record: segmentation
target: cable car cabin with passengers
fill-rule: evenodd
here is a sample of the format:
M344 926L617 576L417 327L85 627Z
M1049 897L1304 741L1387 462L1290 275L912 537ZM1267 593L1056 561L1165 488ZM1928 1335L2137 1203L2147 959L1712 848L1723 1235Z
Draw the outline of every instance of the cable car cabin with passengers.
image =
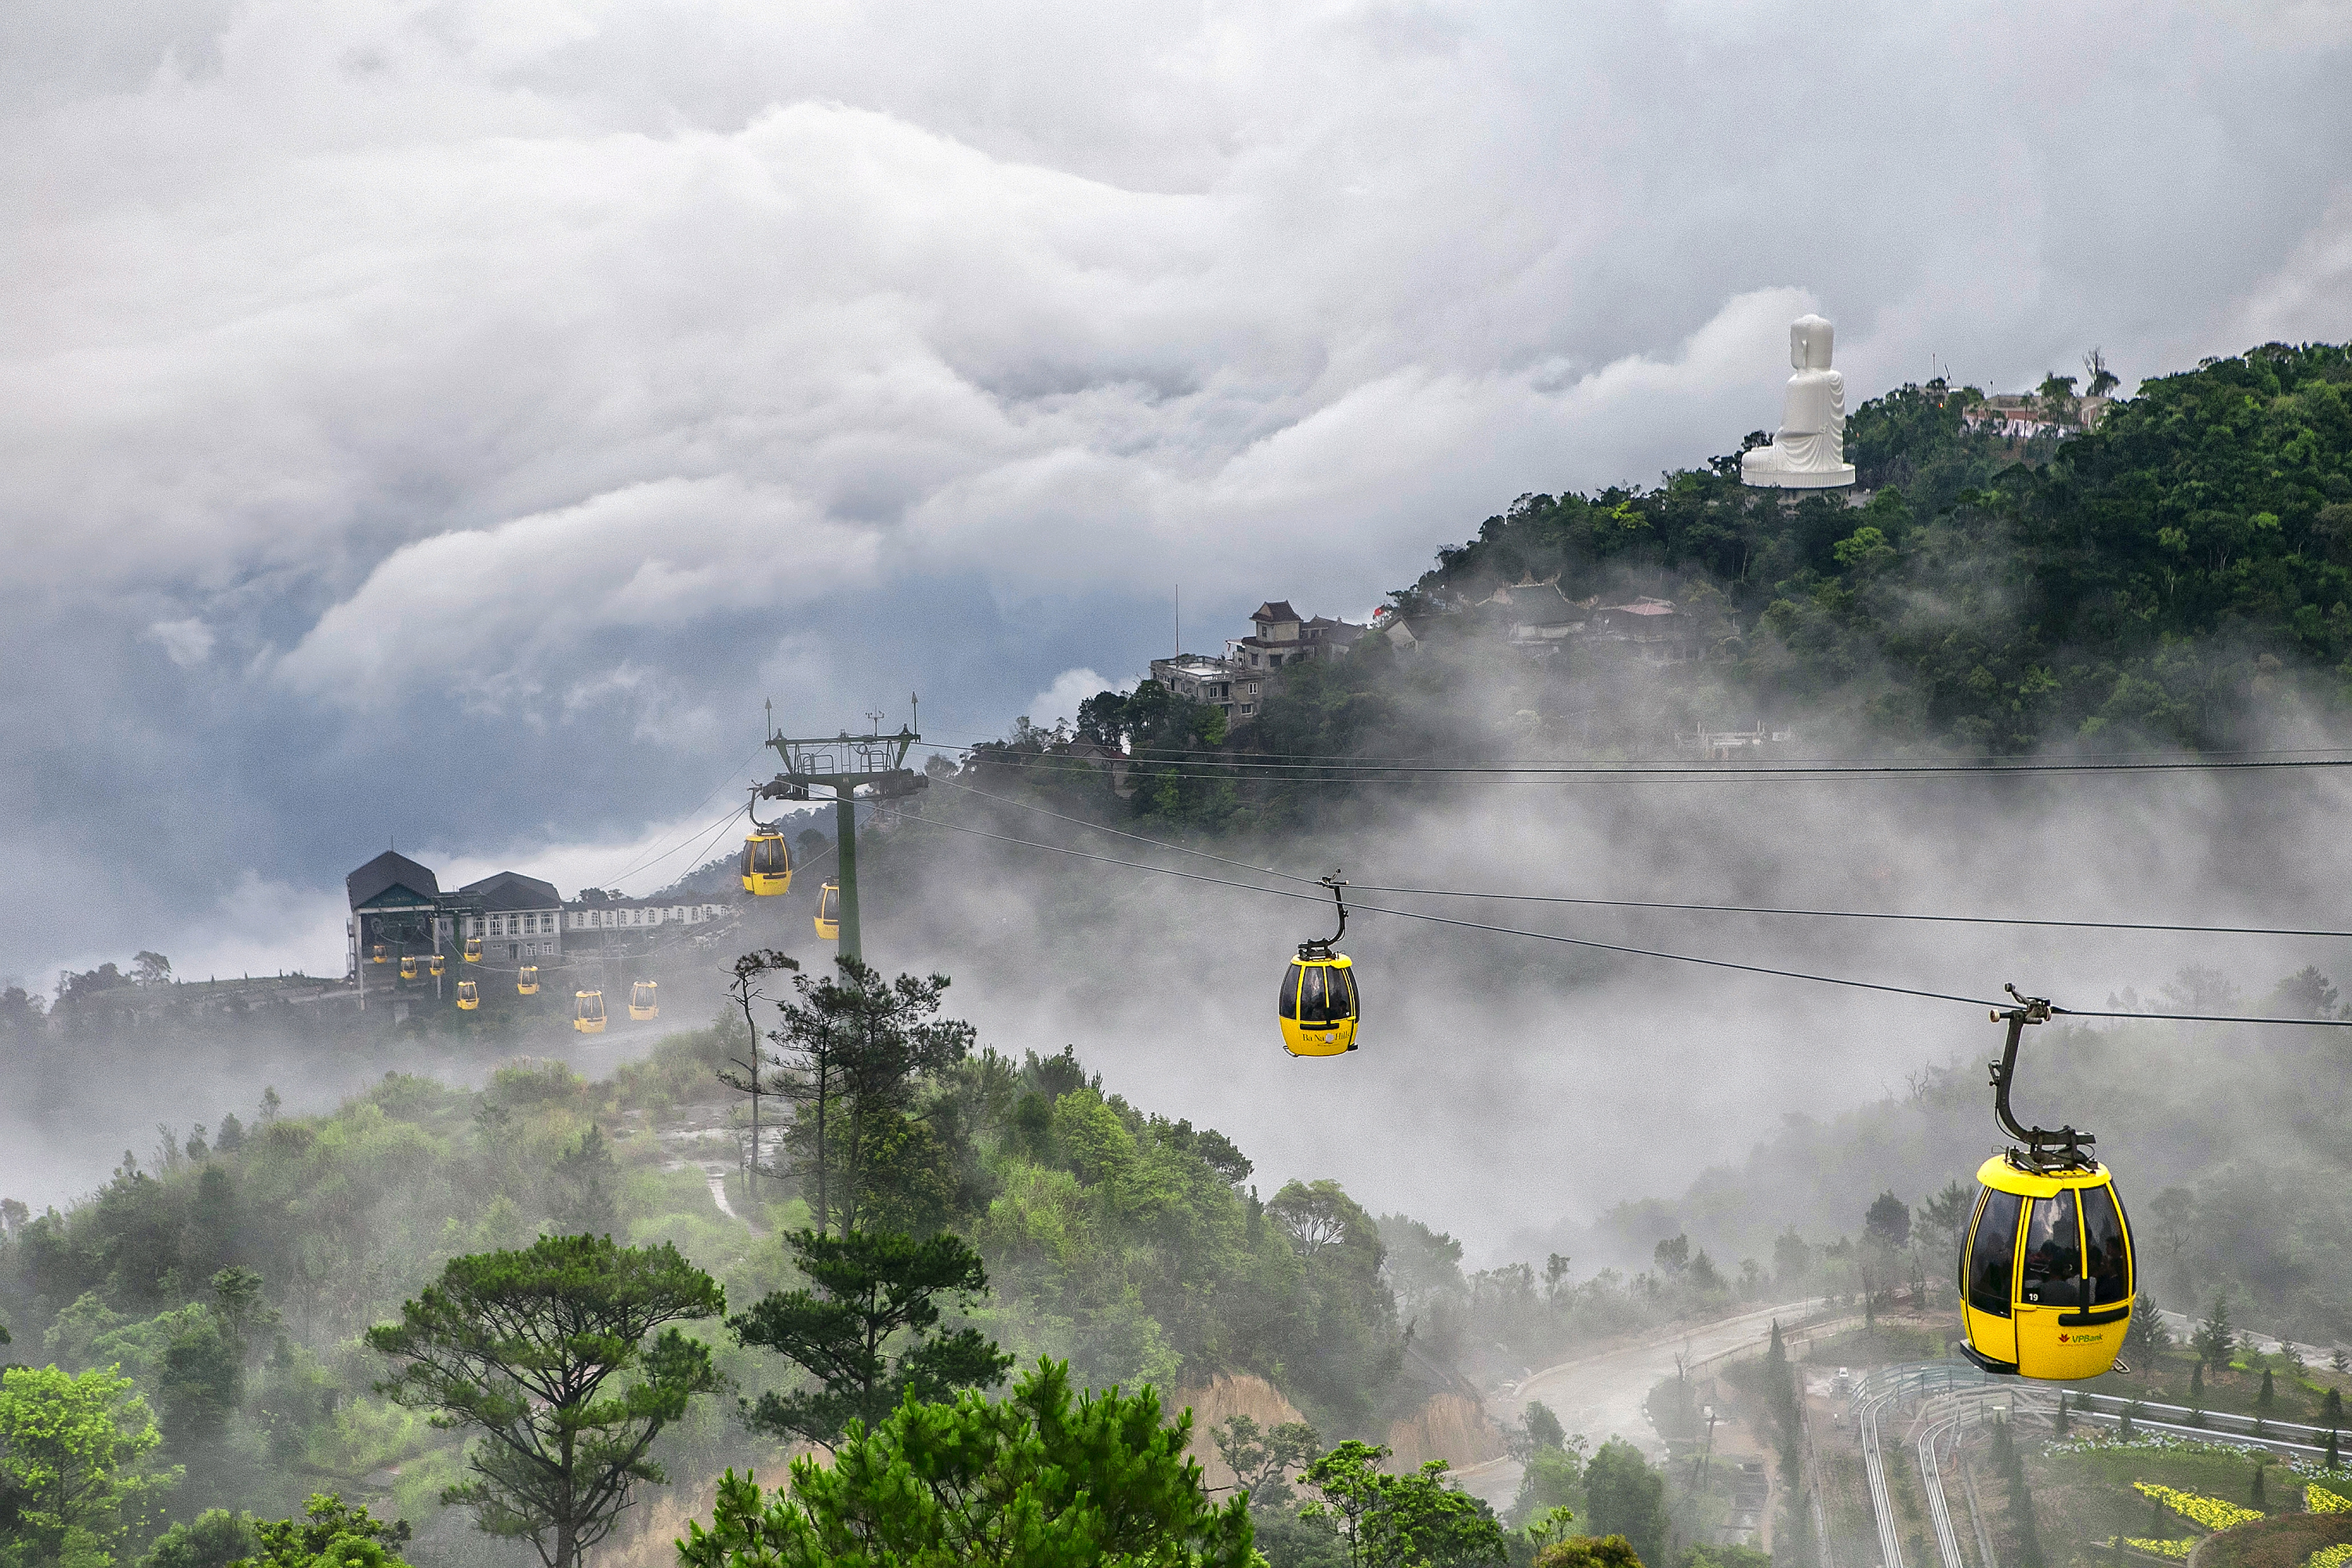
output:
M481 963L483 956L483 939L478 936L465 938L462 953L463 961L468 963Z
M479 1005L478 982L464 980L457 983L456 1005L461 1010L477 1010Z
M446 971L446 963L444 955L436 952L430 956L428 963L428 972L431 976L437 978L443 976Z
M1287 967L1278 1006L1286 1049L1294 1056L1325 1056L1343 1054L1357 1048L1356 1033L1360 1018L1360 1002L1351 961L1346 954L1331 953L1309 957L1303 953Z
M517 990L520 994L528 995L536 994L539 990L539 966L526 964L518 970Z
M575 1016L572 1026L576 1031L585 1034L603 1033L606 1026L606 1013L601 991L580 991L575 994Z
M657 1018L658 1013L656 982L640 981L633 984L629 1010L631 1018L635 1021L646 1021Z
M1333 890L1340 924L1332 939L1303 942L1286 973L1276 1006L1286 1050L1293 1056L1337 1056L1355 1049L1361 1004L1350 958L1333 948L1344 934L1346 916L1342 889L1346 884L1335 875L1321 880Z
M1977 1176L1983 1187L1968 1238L1961 1276L1967 1355L1986 1370L2051 1381L2095 1377L2113 1368L2129 1323L2134 1294L2133 1262L2126 1218L2109 1171L2094 1161L2088 1168L2044 1173L2021 1167L2007 1153L1987 1159Z
M821 885L819 900L814 920L815 932L822 940L837 941L839 937L840 892L837 883L828 881Z
M793 871L788 846L782 833L757 831L747 837L740 859L740 879L743 889L759 897L779 896L790 891Z
M401 980L415 980L420 972L415 955L404 955L399 962L398 974Z
M1977 1173L1981 1190L1962 1248L1959 1275L1966 1356L1990 1373L2060 1381L2091 1378L2115 1368L2132 1315L2136 1280L2129 1226L2110 1171L2084 1148L2095 1139L2068 1126L2054 1131L2018 1125L2007 1100L2021 1028L2051 1016L2046 1000L2019 996L2020 1006L1993 1016L2011 1025L2004 1058L1993 1065L1996 1118L2006 1131L2025 1143L1985 1161Z

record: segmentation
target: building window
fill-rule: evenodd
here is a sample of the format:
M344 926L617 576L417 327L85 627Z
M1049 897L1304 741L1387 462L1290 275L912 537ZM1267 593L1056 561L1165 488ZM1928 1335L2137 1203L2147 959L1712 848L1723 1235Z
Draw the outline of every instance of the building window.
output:
M1246 703L1242 705L1242 712L1246 715L1255 712L1255 705Z

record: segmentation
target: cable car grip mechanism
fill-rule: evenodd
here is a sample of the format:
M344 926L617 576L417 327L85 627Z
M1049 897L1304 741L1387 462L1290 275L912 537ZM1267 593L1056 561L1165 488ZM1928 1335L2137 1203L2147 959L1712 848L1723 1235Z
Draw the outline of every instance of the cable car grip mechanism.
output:
M1348 913L1342 890L1349 885L1342 878L1340 869L1336 868L1331 875L1319 879L1320 884L1332 890L1339 919L1339 929L1330 939L1312 939L1299 943L1298 955L1301 959L1329 959L1337 943L1343 939Z
M1990 1020L2009 1025L2003 1056L1990 1065L1996 1120L2004 1131L2026 1145L2022 1151L2011 1150L2010 1160L2026 1170L2047 1172L2094 1168L2097 1163L2085 1146L2095 1143L2095 1135L2066 1125L2055 1131L2020 1125L2009 1103L2023 1026L2048 1022L2055 1009L2049 999L2024 995L2011 983L2003 986L2018 1005L1990 1012Z

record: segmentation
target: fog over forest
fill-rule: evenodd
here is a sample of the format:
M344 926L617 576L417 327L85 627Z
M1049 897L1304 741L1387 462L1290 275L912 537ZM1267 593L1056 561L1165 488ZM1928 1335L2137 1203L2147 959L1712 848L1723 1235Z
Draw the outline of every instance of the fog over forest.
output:
M1345 945L1359 963L1368 1016L1361 1050L1335 1062L1287 1058L1273 1034L1270 1000L1289 947L1332 924L1325 894L1006 805L1004 778L974 772L866 829L867 957L887 970L950 974L955 1006L998 1051L1050 1055L1067 1045L1135 1102L1226 1131L1276 1180L1335 1176L1372 1206L1411 1212L1461 1236L1485 1261L1521 1260L1624 1201L1675 1197L1701 1168L1738 1162L1792 1114L1825 1120L1892 1095L1937 1066L1972 1081L2000 1036L1978 1007L1631 956L1370 912L1375 906L1749 965L2000 1001L2004 982L2081 1009L2154 1005L2191 970L2214 972L2252 1001L2305 966L2352 979L2340 941L1697 914L1360 893ZM1354 884L1606 900L2332 929L2352 855L2335 822L2352 787L2335 771L1959 779L1646 780L1471 779L1370 788L1280 840L1219 843L1215 853L1308 879L1340 867ZM278 1023L215 1033L193 1054L175 1034L105 1033L59 1043L0 1109L0 1189L38 1203L64 1202L155 1141L155 1128L245 1112L269 1085L295 1110L322 1109L392 1069L477 1085L514 1048L601 1073L649 1041L649 1026L584 1039L560 1028L483 1047L338 1027L327 1041ZM1534 686L1507 665L1451 701L1447 720L1508 736L1511 755L1565 755L1597 703L1644 719L1647 679ZM926 826L931 816L1017 837L1288 890L1287 899L1087 862ZM667 1015L692 1024L720 1007L724 952L691 961ZM1781 717L1817 755L1869 755L1869 738L1814 728L1800 710ZM811 964L826 956L799 916L773 939ZM1631 1237L1591 1265L1642 1263L1650 1240ZM2217 1085L2233 1075L2226 1055L2189 1070ZM2312 732L2282 721L2263 739L2292 748ZM2199 1157L2160 1148L2147 1154L2169 1173ZM2064 1112L2099 1125L2096 1102Z
M842 1568L876 1562L1257 1568L2352 1568L2352 10L2303 0L1916 5L1324 0L1307 6L373 3L26 0L0 19L0 1568ZM2020 1043L2011 1132L1986 1077Z
M2342 952L2342 693L2307 650L2352 637L2352 611L2296 618L2297 661L2270 618L2346 581L2352 500L2190 523L2226 542L2173 572L2146 616L2204 616L2187 639L2065 629L2065 605L2132 601L2051 591L2083 491L2143 482L2121 459L2249 405L2239 386L2270 377L2273 413L2234 482L2343 426L2344 350L2273 345L2149 388L2097 430L2018 440L1972 425L1973 391L1905 386L1856 413L1871 498L1757 499L1721 458L1647 491L1521 498L1408 588L1351 652L1293 668L1251 726L1152 681L1094 692L973 744L927 742L898 795L857 808L865 969L835 965L815 899L840 866L822 813L788 813L798 880L782 898L746 896L727 811L674 842L660 896L716 917L619 948L572 937L528 996L510 951L429 977L363 934L364 1012L341 987L177 980L154 949L64 980L53 1006L7 992L10 1093L0 1105L0 1322L50 1363L9 1373L12 1401L154 1388L160 1444L189 1495L291 1513L298 1477L330 1477L421 1563L505 1568L520 1560L436 1502L470 1460L418 1415L473 1396L429 1380L434 1294L543 1264L579 1279L661 1270L687 1318L732 1317L658 1353L694 1383L642 1438L687 1483L613 1538L615 1567L660 1561L688 1521L754 1506L715 1479L800 1440L854 1446L874 1423L1029 1363L1013 1402L1150 1387L1207 1411L1187 1450L1249 1492L1227 1522L1284 1568L1320 1568L1331 1545L1248 1434L1276 1428L1327 1498L1349 1487L1330 1464L1459 1465L1475 1492L1420 1477L1497 1563L1533 1555L1549 1508L1579 1508L1664 1562L1686 1529L1742 1552L1768 1510L1783 1542L1806 1521L1798 1417L1775 1403L1782 1489L1748 1504L1678 1472L1697 1397L1685 1375L1570 1409L1578 1440L1529 1390L1571 1365L1753 1320L1865 1326L1846 1354L1949 1359L1937 1286L1965 1228L1969 1176L2000 1142L1979 1078L2007 984L2074 1013L2031 1030L2017 1099L2026 1119L2094 1129L2136 1215L2135 1334L2156 1333L2162 1304L2201 1302L2311 1347L2352 1339ZM860 1298L826 1247L936 1248L959 1314L880 1396L825 1379L799 1323ZM1282 1050L1274 986L1297 943L1333 931L1327 875L1345 877L1363 1014L1356 1050L1320 1059ZM1580 628L1621 600L1673 616L1670 644L1584 637L1530 657L1527 605ZM203 1531L247 1540L261 1524L180 1506L108 1531L154 1533L157 1568ZM778 1056L756 1136L740 1099L749 1020ZM1695 732L1747 730L1749 762L1691 763ZM573 1030L573 994L600 996L609 1028ZM1725 1368L1767 1390L1786 1361ZM1692 1545L1665 1568L1723 1568Z

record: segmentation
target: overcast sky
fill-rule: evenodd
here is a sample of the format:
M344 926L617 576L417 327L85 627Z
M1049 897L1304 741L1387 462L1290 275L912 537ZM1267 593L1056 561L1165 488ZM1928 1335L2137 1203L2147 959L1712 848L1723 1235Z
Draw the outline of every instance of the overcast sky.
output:
M57 969L160 947L187 973L340 965L341 875L394 839L454 878L509 865L600 883L725 806L697 804L750 761L767 697L803 733L922 700L925 732L964 741L1058 713L1167 648L1179 582L1190 645L1213 648L1261 597L1357 617L1518 493L1654 479L1776 420L1790 317L1826 312L1855 396L1937 374L2014 390L2100 346L2126 381L2266 340L2352 337L2352 26L2338 5L1006 5L86 3L20 0L0 10L0 624L1 975L47 989Z

